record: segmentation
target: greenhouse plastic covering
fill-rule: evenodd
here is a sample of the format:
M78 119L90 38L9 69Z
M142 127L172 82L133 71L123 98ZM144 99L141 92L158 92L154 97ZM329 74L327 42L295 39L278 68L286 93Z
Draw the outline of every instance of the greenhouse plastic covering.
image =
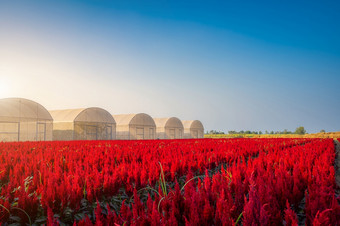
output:
M0 141L35 141L52 140L53 119L48 111L41 105L33 101L21 98L8 98L4 99L0 99Z

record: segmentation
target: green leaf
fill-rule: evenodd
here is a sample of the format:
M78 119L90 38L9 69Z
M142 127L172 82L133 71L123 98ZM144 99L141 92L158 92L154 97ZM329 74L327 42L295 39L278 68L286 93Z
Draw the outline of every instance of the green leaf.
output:
M10 220L14 222L19 222L17 223L21 222L21 218L17 216L13 216L13 215L9 217Z

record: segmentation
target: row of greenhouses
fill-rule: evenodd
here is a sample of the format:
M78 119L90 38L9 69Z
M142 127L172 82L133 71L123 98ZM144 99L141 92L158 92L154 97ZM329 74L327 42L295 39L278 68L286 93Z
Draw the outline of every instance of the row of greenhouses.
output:
M132 140L155 139L178 139L203 138L204 132L204 128L202 124L199 120L192 120L182 121L176 117L162 118L153 118L149 115L144 113L113 115L104 109L95 107L78 109L55 110L49 111L41 105L33 101L21 98L7 98L5 99L0 99L0 141L39 141L62 140Z

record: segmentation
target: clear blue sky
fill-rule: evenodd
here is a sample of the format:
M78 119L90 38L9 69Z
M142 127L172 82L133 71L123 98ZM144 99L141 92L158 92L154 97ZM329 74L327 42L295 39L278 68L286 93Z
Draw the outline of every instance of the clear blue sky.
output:
M176 116L182 119L200 119L207 130L281 130L285 129L292 130L299 126L304 126L308 132L329 131L340 131L340 2L336 1L215 1L127 1L77 1L73 0L43 1L8 1L0 0L0 98L17 96L35 100L49 109L55 109L99 106L115 114L144 112L156 117Z

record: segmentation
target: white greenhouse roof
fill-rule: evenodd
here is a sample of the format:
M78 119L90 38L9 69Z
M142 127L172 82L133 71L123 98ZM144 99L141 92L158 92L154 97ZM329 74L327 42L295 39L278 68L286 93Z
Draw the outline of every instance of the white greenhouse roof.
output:
M149 115L144 113L140 113L136 114L127 114L113 115L114 118L118 126L119 125L145 125L156 126L156 125L153 118Z
M27 99L21 98L6 98L4 99L0 99L0 117L3 118L9 118L24 119L43 120L47 120L52 121L53 119L50 114L43 106L36 102Z
M50 111L51 114L55 122L92 122L109 123L116 124L115 120L109 112L103 109L94 107L90 107L92 108L71 109L59 110L54 110Z
M197 120L182 120L182 121L184 128L191 129L204 129L203 124L202 125L201 121Z
M154 118L155 124L156 122L156 127L170 127L183 128L183 124L182 124L181 120L180 120L176 117L171 117L167 118Z

